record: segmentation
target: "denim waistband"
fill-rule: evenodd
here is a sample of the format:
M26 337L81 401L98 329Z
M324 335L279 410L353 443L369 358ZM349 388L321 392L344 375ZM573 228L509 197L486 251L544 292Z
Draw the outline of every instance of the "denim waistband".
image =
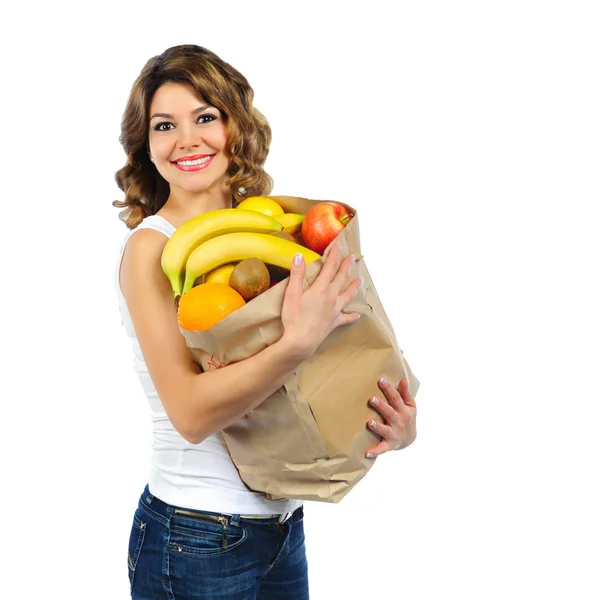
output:
M185 511L184 514L191 514L200 516L203 514L226 519L228 523L235 525L240 521L260 525L271 525L277 523L282 523L289 520L292 524L300 520L303 516L303 507L301 506L294 511L270 518L249 518L239 514L219 513L208 511L192 509L188 509L168 504L164 502L150 493L148 485L146 485L139 501L139 508L165 525L177 511Z

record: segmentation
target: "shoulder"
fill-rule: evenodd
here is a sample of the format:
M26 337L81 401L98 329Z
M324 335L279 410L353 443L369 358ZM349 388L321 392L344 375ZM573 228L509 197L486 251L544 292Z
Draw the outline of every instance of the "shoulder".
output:
M132 259L143 264L151 262L155 262L156 258L160 256L169 238L165 233L156 229L148 227L135 229L130 233L124 251L124 261Z
M127 244L127 248L139 252L140 248L147 251L154 249L155 251L159 249L162 251L169 238L162 232L156 229L148 227L135 229L130 232L129 238Z
M150 287L158 285L162 288L167 279L162 270L161 261L163 250L169 238L162 232L152 228L145 227L134 230L130 233L123 254L120 272L120 281L123 292L126 297L132 288L146 291Z

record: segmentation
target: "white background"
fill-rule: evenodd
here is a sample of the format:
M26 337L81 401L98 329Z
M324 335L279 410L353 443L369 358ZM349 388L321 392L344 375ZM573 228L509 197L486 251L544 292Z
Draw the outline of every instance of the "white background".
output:
M344 201L360 210L362 249L407 361L421 382L417 441L408 449L381 457L366 478L338 505L307 503L305 523L312 598L493 599L569 598L588 600L600 598L598 386L598 207L600 146L599 21L594 1L470 1L368 2L123 2L111 8L57 2L6 9L2 38L2 254L3 430L2 437L2 545L10 557L3 585L18 584L14 598L128 598L126 552L133 511L146 480L151 439L146 402L134 372L130 344L121 325L113 284L115 261L125 230L110 202L123 198L113 179L126 158L119 144L120 120L131 85L147 59L174 45L193 42L213 50L245 75L255 90L255 104L269 119L274 137L266 168L275 180L274 193Z

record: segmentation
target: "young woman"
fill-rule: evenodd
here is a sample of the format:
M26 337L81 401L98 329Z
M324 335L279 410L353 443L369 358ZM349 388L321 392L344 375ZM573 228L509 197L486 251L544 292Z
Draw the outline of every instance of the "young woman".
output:
M176 46L149 60L132 87L122 121L121 142L127 156L127 164L116 173L116 181L126 197L114 203L129 229L121 250L115 281L124 326L134 345L135 368L149 401L154 439L149 479L135 512L129 544L128 563L132 598L222 599L235 600L292 598L298 600L308 598L307 563L304 542L302 500L271 501L245 486L231 460L220 431L249 412L282 386L302 361L308 358L333 329L356 320L359 314L343 312L361 284L360 279L349 280L352 256L343 257L338 246L331 250L317 278L307 290L301 289L305 267L302 261L293 264L282 307L283 338L249 359L206 373L193 362L179 330L171 287L161 268L161 253L169 236L187 220L206 211L235 206L242 196L269 195L273 182L263 169L271 139L271 130L264 116L253 106L253 91L245 77L210 51L195 45ZM388 384L380 384L391 406L380 401L378 408L386 421L373 427L383 438L372 455L412 443L415 436L415 406L403 379L398 391Z

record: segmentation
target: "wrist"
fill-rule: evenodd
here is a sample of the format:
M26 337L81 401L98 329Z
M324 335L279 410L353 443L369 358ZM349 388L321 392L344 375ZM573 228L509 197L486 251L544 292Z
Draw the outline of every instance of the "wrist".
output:
M314 352L314 348L308 348L304 345L300 344L293 336L284 332L283 336L276 342L278 349L282 354L284 359L290 360L299 364L311 356Z

